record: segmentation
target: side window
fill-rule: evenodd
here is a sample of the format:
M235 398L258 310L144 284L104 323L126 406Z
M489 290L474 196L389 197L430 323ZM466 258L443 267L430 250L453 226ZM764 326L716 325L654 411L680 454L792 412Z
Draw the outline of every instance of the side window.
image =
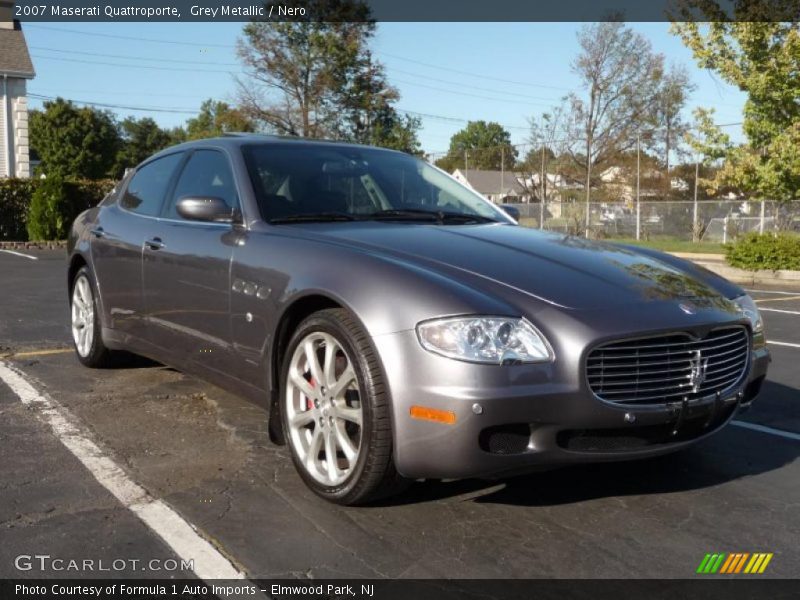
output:
M176 153L153 161L143 166L132 178L120 202L121 206L136 213L155 217L159 214L164 197L174 172L183 157L183 153Z
M213 150L198 150L192 154L185 166L179 178L174 192L165 210L166 218L180 219L176 207L178 200L187 197L216 197L224 200L231 209L240 207L232 171L227 157L221 152Z

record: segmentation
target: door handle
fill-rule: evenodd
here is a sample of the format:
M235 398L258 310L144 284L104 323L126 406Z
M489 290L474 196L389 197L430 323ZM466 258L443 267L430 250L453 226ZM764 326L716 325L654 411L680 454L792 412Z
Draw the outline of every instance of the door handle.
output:
M90 230L91 235L92 234L97 238L101 238L105 236L106 235L104 230L103 227L97 227Z
M161 249L165 247L165 245L159 237L155 237L145 241L145 246L152 250L157 250Z

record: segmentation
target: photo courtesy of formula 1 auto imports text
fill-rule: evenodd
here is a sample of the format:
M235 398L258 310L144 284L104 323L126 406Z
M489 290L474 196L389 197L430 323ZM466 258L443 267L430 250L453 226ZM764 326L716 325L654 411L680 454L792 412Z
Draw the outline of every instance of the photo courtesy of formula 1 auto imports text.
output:
M0 600L260 599L301 600L757 599L797 597L800 585L800 211L800 0L406 0L0 0Z

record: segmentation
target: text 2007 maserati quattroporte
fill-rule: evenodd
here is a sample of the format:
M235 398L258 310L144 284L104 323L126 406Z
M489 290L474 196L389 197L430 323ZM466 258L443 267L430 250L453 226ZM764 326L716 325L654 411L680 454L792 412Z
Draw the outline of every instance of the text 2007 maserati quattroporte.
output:
M642 458L678 450L720 429L758 394L769 362L762 322L753 300L738 287L704 269L669 255L519 227L506 213L431 165L402 153L363 146L263 136L235 135L181 145L162 151L135 168L101 204L78 217L70 234L68 275L74 343L79 360L87 366L103 366L117 349L138 353L232 389L268 407L271 439L288 445L299 474L316 493L339 504L361 503L393 492L410 479L492 477L553 465Z

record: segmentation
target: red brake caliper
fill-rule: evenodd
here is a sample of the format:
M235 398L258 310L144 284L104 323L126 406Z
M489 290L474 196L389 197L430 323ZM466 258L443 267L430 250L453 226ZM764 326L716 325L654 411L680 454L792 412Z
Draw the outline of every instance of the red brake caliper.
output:
M310 410L313 408L313 404L311 399L306 396L306 410ZM312 388L316 386L315 381L313 377L310 377L309 382Z

